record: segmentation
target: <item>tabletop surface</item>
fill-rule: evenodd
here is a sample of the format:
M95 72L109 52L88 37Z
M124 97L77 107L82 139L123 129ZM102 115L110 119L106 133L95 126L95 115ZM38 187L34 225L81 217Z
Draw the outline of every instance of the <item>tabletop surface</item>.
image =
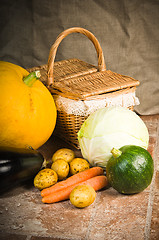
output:
M43 204L41 200L40 191L34 188L32 183L28 185L22 185L15 188L4 194L0 198L0 240L7 240L69 240L108 240L117 239L134 240L155 240L159 239L159 115L152 116L143 116L141 117L148 128L150 137L149 146L149 151L152 155L155 165L155 171L151 185L141 193L133 195L122 195L110 187L106 189L97 192L97 196L95 202L87 208L81 209L76 208L67 200L62 202L51 204ZM80 150L76 150L52 134L51 138L38 150L43 154L45 158L49 160L57 149L67 147L74 150L77 157L81 156Z

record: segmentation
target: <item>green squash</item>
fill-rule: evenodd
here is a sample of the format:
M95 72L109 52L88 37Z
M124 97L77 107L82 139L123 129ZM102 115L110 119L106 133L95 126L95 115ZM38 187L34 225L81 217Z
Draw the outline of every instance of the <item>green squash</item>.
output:
M118 191L119 193L128 194L132 194L141 192L149 186L152 180L154 169L154 165L153 160L149 152L143 148L138 146L132 145L127 145L122 147L118 150L113 148L111 152L112 152L112 156L109 160L106 167L106 173L108 180L112 187Z

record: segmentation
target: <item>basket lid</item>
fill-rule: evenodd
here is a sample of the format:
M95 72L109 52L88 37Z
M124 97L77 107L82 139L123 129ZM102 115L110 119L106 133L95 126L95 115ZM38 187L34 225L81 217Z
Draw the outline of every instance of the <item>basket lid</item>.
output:
M107 71L99 72L93 72L77 76L71 76L69 79L68 75L66 79L63 77L61 82L59 78L59 80L54 82L54 86L52 86L49 88L52 93L61 94L65 97L71 98L74 99L81 99L85 100L87 97L104 94L105 93L111 92L132 87L139 85L139 81L132 78L128 76L123 75L113 72L110 70L105 70ZM57 75L56 78L57 80Z
M131 77L119 74L111 71L112 70L107 70L99 72L97 67L94 66L78 59L69 59L67 60L59 61L55 62L54 67L54 85L49 86L49 90L54 94L58 94L68 98L75 99L82 99L84 100L91 96L100 95L105 93L112 92L122 89L130 88L131 87L135 87L139 85L139 81L134 79ZM46 77L46 72L45 75Z

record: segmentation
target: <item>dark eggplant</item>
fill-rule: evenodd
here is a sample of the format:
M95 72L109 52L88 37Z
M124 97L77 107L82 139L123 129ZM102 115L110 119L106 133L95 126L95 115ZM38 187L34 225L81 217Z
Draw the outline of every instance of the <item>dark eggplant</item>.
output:
M44 159L41 153L40 154L37 150L29 149L24 149L12 148L0 147L0 193L3 193L20 183L23 182L33 179L42 166L44 161Z

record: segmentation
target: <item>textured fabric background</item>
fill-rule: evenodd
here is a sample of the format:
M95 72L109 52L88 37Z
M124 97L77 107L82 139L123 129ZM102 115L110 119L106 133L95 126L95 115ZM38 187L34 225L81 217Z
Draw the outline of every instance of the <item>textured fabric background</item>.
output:
M0 60L8 61L22 66L26 68L35 66L47 63L47 60L50 48L59 33L68 28L76 26L85 28L92 32L98 39L102 47L104 53L107 69L136 78L140 81L140 85L137 90L137 95L140 100L140 105L135 108L138 113L143 114L159 114L159 33L159 0L0 0L0 27L1 31L0 48ZM90 63L97 65L97 59L96 52L93 45L85 36L78 34L72 34L63 40L57 51L56 60L66 59L75 57Z

